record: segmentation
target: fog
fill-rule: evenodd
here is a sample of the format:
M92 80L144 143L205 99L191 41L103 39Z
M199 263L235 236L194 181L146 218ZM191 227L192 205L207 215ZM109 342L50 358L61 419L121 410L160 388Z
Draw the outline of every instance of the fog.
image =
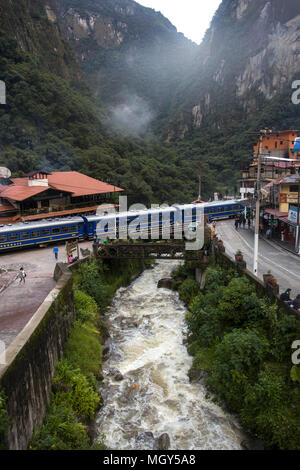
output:
M110 108L110 114L111 124L116 131L126 134L138 135L139 136L146 132L149 125L155 116L149 104L141 97L135 94L123 94L120 99L120 103L115 106Z

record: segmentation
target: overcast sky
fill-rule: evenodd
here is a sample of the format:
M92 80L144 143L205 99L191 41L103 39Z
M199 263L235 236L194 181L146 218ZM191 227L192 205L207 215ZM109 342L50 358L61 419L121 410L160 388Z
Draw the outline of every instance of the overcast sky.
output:
M166 17L170 20L173 25L177 28L178 32L182 32L185 36L198 44L200 44L214 14L221 2L221 0L210 0L206 1L202 0L134 0L138 3L144 6L149 7L161 12Z

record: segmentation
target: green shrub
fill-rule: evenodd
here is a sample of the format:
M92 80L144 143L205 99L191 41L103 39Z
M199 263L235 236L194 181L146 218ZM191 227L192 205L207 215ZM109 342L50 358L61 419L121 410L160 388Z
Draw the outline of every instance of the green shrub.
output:
M103 280L103 271L104 271L102 263L100 263L94 260L91 260L87 263L81 264L78 269L79 278L79 282L78 289L84 292L93 298L96 302L100 309L103 314L108 304L109 300L108 293L108 289Z
M43 425L41 429L35 432L31 441L30 448L32 450L88 450L90 447L90 441L85 427L82 423L78 422L75 415L69 407L62 404L58 404L53 400L52 400Z
M9 420L6 409L5 405L6 403L6 397L3 391L0 391L0 450L5 448L5 437L7 430L9 422Z
M253 330L247 330L235 329L230 333L225 335L221 342L216 349L216 360L214 369L212 375L207 382L220 398L225 400L229 407L233 410L238 411L243 404L243 398L248 384L255 380L268 351L269 345L265 338L258 336L257 332Z
M81 373L79 369L73 369L65 359L57 364L55 376L52 384L58 386L61 388L54 396L54 400L56 404L64 404L69 407L77 417L85 419L92 419L100 403L100 398L93 388L88 382L87 378Z
M281 449L300 450L300 429L299 408L298 413L289 394L283 377L268 369L260 372L257 383L250 385L246 391L243 406L240 413L242 424L253 432L257 434L267 442L268 447L273 447Z
M100 334L92 322L87 322L82 325L75 325L71 332L65 348L65 356L71 367L80 369L81 373L88 377L90 379L93 375L97 378L101 378L102 370L102 346L100 340Z
M90 296L84 292L75 289L74 294L75 320L82 324L88 320L95 320L96 316L98 312L98 307L96 301Z
M191 301L199 292L199 287L198 283L194 280L188 278L181 284L178 290L180 297L185 304L189 305Z

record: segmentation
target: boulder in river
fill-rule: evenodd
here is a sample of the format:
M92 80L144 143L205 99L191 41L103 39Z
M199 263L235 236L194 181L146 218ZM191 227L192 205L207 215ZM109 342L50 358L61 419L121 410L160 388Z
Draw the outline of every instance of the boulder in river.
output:
M157 286L158 288L162 288L173 289L174 285L174 280L171 278L167 278L159 280Z
M122 381L124 378L121 372L117 369L111 369L110 372L111 377L115 380L118 381Z
M259 450L264 450L264 443L262 440L258 439L256 439L248 438L241 442L241 446L246 450L254 450L252 451Z
M157 443L152 432L144 432L139 434L138 435L136 439L136 440L139 446L142 445L144 451L145 450L156 450L156 445Z
M192 383L199 382L200 380L205 379L209 376L209 373L203 370L202 370L191 368L188 373L188 376L191 384Z
M161 434L157 440L158 450L169 450L170 444L170 438L168 434L167 433L163 433L162 436Z

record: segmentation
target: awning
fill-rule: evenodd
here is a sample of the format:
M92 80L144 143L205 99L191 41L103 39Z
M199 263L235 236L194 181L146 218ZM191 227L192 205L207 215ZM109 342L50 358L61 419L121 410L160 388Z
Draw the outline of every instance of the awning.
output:
M285 223L294 227L297 227L297 224L294 223L289 220L288 217L279 217L279 220Z
M288 216L288 213L286 212L281 212L277 209L265 209L265 211L264 212L271 215L275 218L279 219L281 217L283 218Z

